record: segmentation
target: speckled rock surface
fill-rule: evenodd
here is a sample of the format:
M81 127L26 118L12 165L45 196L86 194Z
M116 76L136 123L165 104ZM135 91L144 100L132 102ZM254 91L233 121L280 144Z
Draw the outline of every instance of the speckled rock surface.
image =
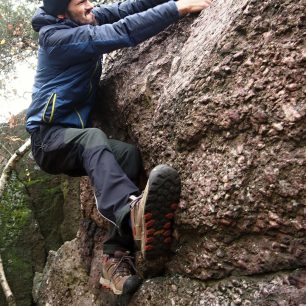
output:
M305 299L306 227L305 172L306 157L305 140L306 133L305 75L306 51L303 43L305 28L305 1L273 0L236 0L216 1L210 9L196 16L189 16L156 37L135 48L121 51L108 58L101 85L100 100L95 111L97 125L111 136L135 143L140 149L147 172L157 164L164 163L172 165L180 172L182 180L182 197L176 219L176 240L173 244L173 256L167 265L165 276L146 281L132 301L132 305L303 305ZM95 205L89 182L82 180L82 206L86 221L79 235L82 256L92 286L97 288L102 244L106 223L95 210ZM102 291L95 297L104 305L113 304L106 293Z
M191 305L220 306L233 306L237 305L246 306L258 305L273 306L305 306L306 294L306 269L295 269L297 270L254 276L232 276L222 280L205 282L177 275L170 275L146 280L130 301L128 305L155 306L184 306ZM80 251L80 239L75 239L64 244L57 252L51 251L42 281L42 286L37 290L38 297L37 306L54 306L71 305L78 306L104 306L127 305L127 300L111 295L109 291L94 286L90 279Z
M168 278L157 278L146 281L134 297L130 304L132 305L153 306L165 305L166 306L186 306L188 305L223 306L227 305L232 306L239 305L244 306L259 305L274 306L305 305L306 295L306 269L302 270L297 270L290 273L279 273L261 277L233 277L227 278L221 281L204 283L196 280L187 279L180 276L172 276ZM161 304L162 299L163 297L163 303Z
M171 28L167 32L133 50L128 50L109 66L102 83L105 100L116 104L119 115L124 118L129 136L140 148L147 171L158 163L169 163L179 170L183 183L182 199L176 221L179 241L174 250L176 254L169 264L169 271L204 280L224 277L234 274L249 275L298 267L306 265L305 252L306 248L305 165L306 160L305 137L306 133L305 74L305 51L303 47L304 17L303 8L304 1L233 1L216 1L212 8Z
M40 287L36 289L37 291L35 298L37 305L45 305L60 306L64 305L87 306L94 305L95 297L91 288L88 283L88 275L80 254L79 246L75 239L69 242L65 242L57 252L51 251L49 252L48 261L45 268Z

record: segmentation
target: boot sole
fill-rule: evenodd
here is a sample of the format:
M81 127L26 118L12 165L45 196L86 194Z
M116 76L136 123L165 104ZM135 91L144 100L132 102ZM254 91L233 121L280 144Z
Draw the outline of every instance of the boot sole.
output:
M140 247L143 257L148 259L160 256L168 256L171 248L174 218L174 215L179 203L181 188L181 184L178 172L170 166L164 165L159 165L153 169L149 177L149 180L143 195L143 200L145 204L143 207L142 227L143 231L141 236Z

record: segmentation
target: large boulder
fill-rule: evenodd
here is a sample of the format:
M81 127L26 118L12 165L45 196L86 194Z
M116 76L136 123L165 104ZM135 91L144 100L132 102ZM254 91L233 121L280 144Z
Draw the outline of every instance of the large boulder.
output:
M305 156L306 107L304 98L305 80L303 76L306 57L303 48L303 1L215 1L212 8L171 28L156 38L134 49L126 51L109 66L102 82L103 98L110 104L116 105L117 117L126 124L129 136L141 150L147 171L160 162L171 164L180 172L183 183L182 199L177 217L179 244L174 250L176 254L169 265L169 271L204 280L222 278L231 275L250 275L300 267L306 265L305 222Z
M276 0L230 0L214 2L211 8L196 16L189 16L156 37L134 48L118 52L108 58L101 84L100 99L95 111L97 124L111 136L135 143L140 148L147 173L158 163L168 163L179 171L182 179L182 197L176 219L176 241L173 245L174 255L168 264L165 276L145 282L130 305L299 305L305 298L305 281L306 249L305 156L306 106L304 102L306 52L303 48L303 35L305 28L304 1ZM84 180L82 184L82 205L88 221L80 232L78 244L93 287L98 284L103 230L95 226L105 227L105 223L97 213L89 182ZM91 305L107 305L108 298L103 299L103 291L98 291ZM79 305L76 299L62 295L62 304ZM53 297L60 284L48 284L48 291ZM59 277L56 281L69 288Z

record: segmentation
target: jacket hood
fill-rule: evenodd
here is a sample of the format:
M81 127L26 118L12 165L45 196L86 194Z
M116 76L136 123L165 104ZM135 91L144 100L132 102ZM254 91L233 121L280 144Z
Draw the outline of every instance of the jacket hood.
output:
M40 29L45 26L55 24L59 21L59 19L53 16L48 14L44 11L43 7L39 7L32 18L32 26L34 30L34 31L39 32Z
M68 18L62 19L60 19L49 14L45 12L44 7L39 7L32 18L32 27L34 31L39 32L42 27L52 25L58 24L62 25L66 25L71 27L75 27L80 26L72 20Z

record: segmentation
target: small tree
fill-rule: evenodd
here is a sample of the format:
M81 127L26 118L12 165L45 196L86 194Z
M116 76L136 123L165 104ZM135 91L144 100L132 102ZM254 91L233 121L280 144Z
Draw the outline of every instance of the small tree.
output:
M35 41L37 36L31 27L31 19L38 1L36 0L25 0L17 2L13 0L2 0L0 3L0 69L2 73L7 73L16 61L22 58L24 50L34 51L36 47ZM0 183L0 199L2 198L6 185L8 182L12 171L20 159L30 147L30 142L28 139L11 157L5 167L1 176ZM16 302L5 275L1 255L0 253L0 283L9 306L15 306Z
M8 182L13 169L15 169L16 166L18 162L21 158L28 150L30 147L31 142L29 138L11 157L5 167L2 173L0 180L0 199L2 198L6 185ZM0 255L0 282L7 301L9 305L10 306L15 306L16 304L14 296L7 281L4 270L2 262L1 253Z

